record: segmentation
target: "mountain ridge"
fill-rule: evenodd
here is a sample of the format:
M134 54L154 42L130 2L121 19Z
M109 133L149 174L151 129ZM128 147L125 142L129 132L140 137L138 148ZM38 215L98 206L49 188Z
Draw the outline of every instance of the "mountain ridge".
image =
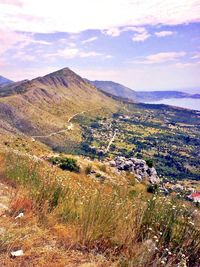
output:
M114 95L114 96L132 100L138 102L153 101L171 98L200 98L200 94L190 94L185 92L174 90L153 91L136 91L119 83L118 83L111 81L102 81L98 80L92 81L86 80L90 83L106 93L108 93Z
M0 75L0 87L6 85L13 83L13 81L4 77Z

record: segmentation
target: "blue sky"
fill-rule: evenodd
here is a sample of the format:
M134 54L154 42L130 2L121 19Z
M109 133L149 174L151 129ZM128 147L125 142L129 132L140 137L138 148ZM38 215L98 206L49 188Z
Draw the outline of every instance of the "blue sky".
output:
M155 90L200 88L200 0L168 0L164 1L154 0L146 0L142 1L134 0L102 0L101 2L93 0L59 0L55 1L21 0L0 0L0 75L16 80L29 79L40 76L64 67L69 67L82 76L92 80L112 80L123 84L135 90Z

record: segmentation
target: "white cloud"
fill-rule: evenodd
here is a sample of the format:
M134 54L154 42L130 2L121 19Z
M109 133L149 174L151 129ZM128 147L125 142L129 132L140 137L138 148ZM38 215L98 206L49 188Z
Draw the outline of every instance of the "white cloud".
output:
M164 37L168 36L173 35L176 33L172 31L161 31L159 32L155 32L155 35L158 37Z
M186 53L182 51L180 52L163 52L149 55L141 59L132 61L129 63L144 64L155 64L167 62L174 61L185 56L186 54Z
M120 36L120 35L122 31L120 31L120 28L110 28L110 29L103 31L102 32L107 35L114 37L116 37Z
M64 49L60 49L55 53L48 54L44 55L45 57L50 58L54 58L61 57L67 59L71 59L77 57L84 58L89 57L104 56L104 54L93 51L86 52L81 50L80 49L75 47L76 48L67 47Z
M192 59L199 59L200 61L200 53L196 53L193 57L192 55Z
M15 0L0 0L0 26L8 28L18 31L33 32L54 32L58 31L67 32L78 32L90 29L96 29L103 30L112 28L112 34L116 36L118 33L116 29L129 25L137 26L146 25L174 25L195 22L200 22L200 6L198 0L167 0L163 1L157 0L146 1L130 0L72 0L41 0L23 0L19 1Z
M22 7L23 6L23 2L19 0L0 0L0 4L9 5L17 6Z
M95 37L92 37L88 39L82 41L82 44L84 44L88 43L93 42L99 38L97 36L93 36Z
M8 50L16 44L27 42L27 38L28 39L26 35L20 34L7 30L1 30L0 28L0 55L7 51Z
M56 54L52 54L55 56L58 56L69 59L78 56L79 52L79 49L77 48L65 48L67 49L59 50L58 51Z
M35 61L36 57L36 56L25 53L27 52L21 51L19 51L13 55L13 58L18 59L21 61L31 61L29 62Z
M43 69L42 67L38 68L24 68L26 69L18 68L14 70L16 71L12 72L10 70L11 66L10 66L7 68L4 67L1 71L1 75L2 75L5 77L9 78L14 81L18 81L26 79L33 79L37 77L47 75L45 74L51 73L58 70L58 67L46 66Z
M101 56L104 54L100 53L98 53L93 51L91 52L81 52L79 53L80 57L84 58L87 57L92 57Z
M121 35L121 33L128 31L130 31L135 32L134 37L133 35L132 40L136 42L145 41L147 39L151 36L146 29L147 28L142 27L128 26L125 27L111 28L107 30L101 31L105 34L113 37L117 37Z
M17 50L23 49L25 47L31 44L48 45L52 44L48 42L43 40L35 40L33 34L29 34L25 33L24 34L15 32L8 30L4 30L0 29L0 55L4 54L7 51L12 48L14 48Z
M179 62L175 64L174 65L179 68L183 68L194 67L196 66L197 68L200 64L200 61L196 62Z
M146 29L143 27L127 26L125 27L120 27L116 28L118 27L107 29L109 30L103 30L102 32L107 35L114 37L116 37L120 36L120 34L127 31L131 31L135 32L140 33L146 32Z
M149 38L151 35L145 30L144 32L135 34L132 39L134 42L142 42Z

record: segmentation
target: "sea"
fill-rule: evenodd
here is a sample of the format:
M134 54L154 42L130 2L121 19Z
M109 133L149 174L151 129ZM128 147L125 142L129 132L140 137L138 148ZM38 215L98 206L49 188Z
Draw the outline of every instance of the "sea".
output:
M178 107L186 108L189 109L196 110L200 111L200 99L184 98L171 98L169 99L164 99L157 101L146 102L146 103L153 104L163 104L170 105Z

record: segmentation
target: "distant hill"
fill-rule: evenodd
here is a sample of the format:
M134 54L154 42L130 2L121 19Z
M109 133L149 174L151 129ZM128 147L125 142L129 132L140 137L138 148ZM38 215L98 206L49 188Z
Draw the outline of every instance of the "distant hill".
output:
M0 86L1 86L7 85L12 83L14 82L0 75Z
M176 91L141 91L136 93L136 97L137 101L142 102L155 101L164 99L175 98L182 98L189 97L193 96L189 94L184 92Z
M89 82L96 87L106 92L107 93L120 97L124 98L135 99L136 97L136 92L129 88L121 84L115 82L109 81L99 81L95 80L97 81L87 81Z
M125 99L128 99L139 102L147 102L160 100L164 99L175 98L200 98L200 94L191 94L179 91L169 91L171 90L165 91L135 91L121 84L113 82L114 81L99 81L95 80L97 81L87 81L99 89L109 94L111 94L117 97L121 97Z

